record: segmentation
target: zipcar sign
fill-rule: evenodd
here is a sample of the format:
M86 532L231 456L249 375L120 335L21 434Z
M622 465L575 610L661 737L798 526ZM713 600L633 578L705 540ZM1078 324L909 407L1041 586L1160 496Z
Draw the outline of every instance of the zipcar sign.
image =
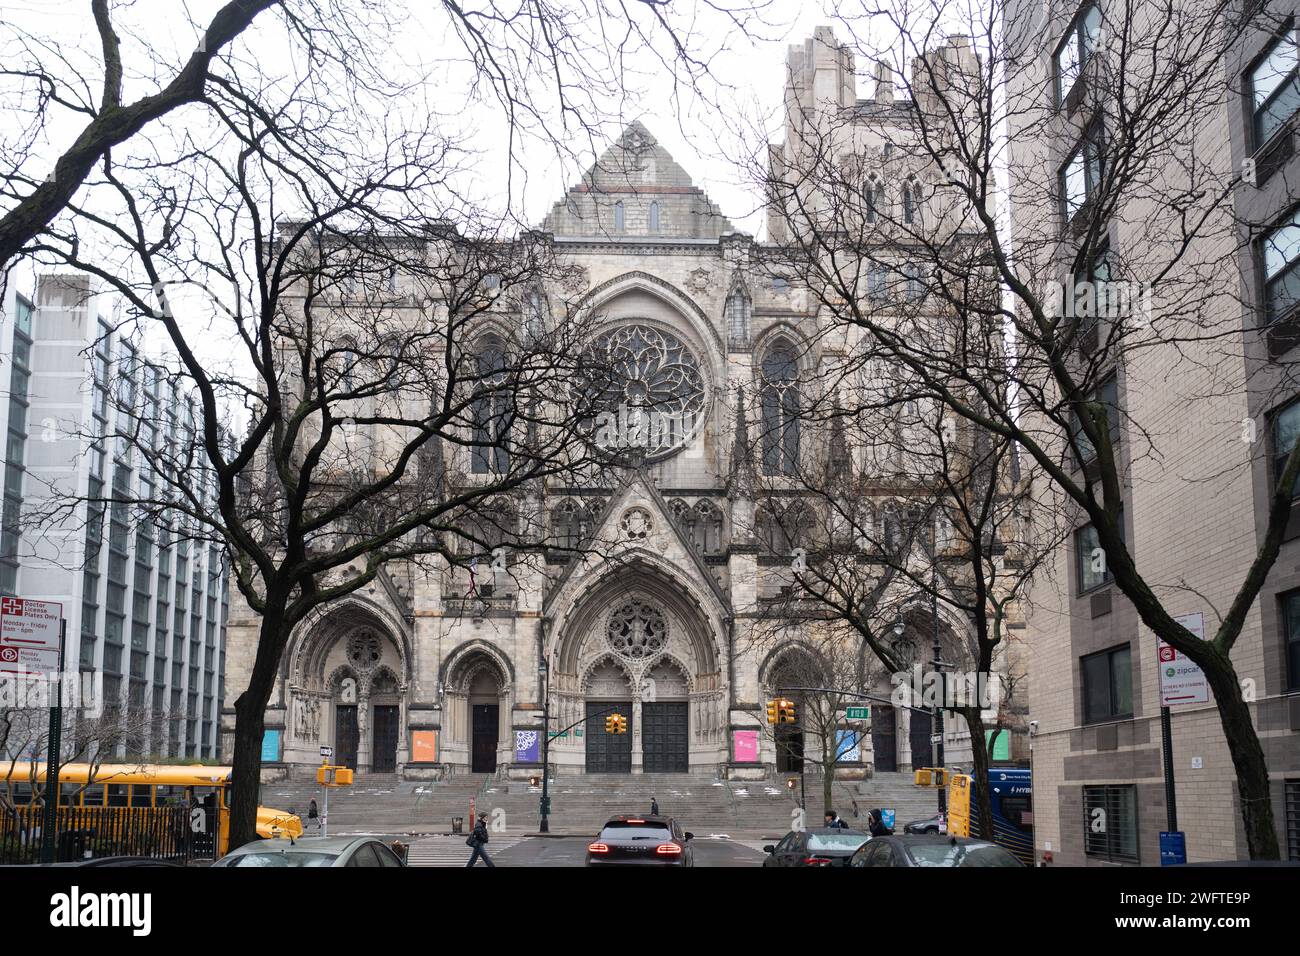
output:
M52 674L58 672L60 664L60 624L63 606L59 603L29 600L15 597L0 598L0 673L23 674Z
M1161 706L1172 706L1209 703L1208 682L1202 669L1174 648L1161 641L1158 646L1158 665L1160 678ZM1198 612L1174 619L1199 639L1204 640L1204 621L1202 613Z

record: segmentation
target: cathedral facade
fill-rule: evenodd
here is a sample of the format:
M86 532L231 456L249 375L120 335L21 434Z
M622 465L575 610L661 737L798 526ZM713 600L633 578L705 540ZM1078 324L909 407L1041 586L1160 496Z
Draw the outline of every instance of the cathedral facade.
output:
M600 542L586 559L553 554L501 574L484 562L475 569L391 565L368 587L318 611L298 627L288 645L266 717L265 774L320 764L323 747L332 748L333 762L414 779L438 779L450 772L504 772L526 778L540 769L544 700L550 715L550 760L561 772L626 773L717 771L739 779L799 769L799 727L772 732L764 712L799 644L795 625L788 643L755 640L755 628L779 601L787 556L768 554L756 541L755 505L736 449L759 443L744 413L745 395L776 394L778 405L819 372L819 312L807 290L782 277L765 245L735 228L645 126L635 121L548 214L538 232L566 265L564 287L546 291L600 317L599 335L617 344L628 398L650 391L673 413L668 424L652 428L636 467L612 468L592 487L547 486L543 506L556 539ZM821 36L791 50L787 103L823 96L857 107L851 63ZM910 734L908 713L878 706L869 732L841 762L845 773L908 768L914 746L928 748L929 723ZM228 625L226 735L233 733L233 697L243 685L256 640L255 620L236 600ZM781 435L758 459L798 453L799 434ZM627 734L605 733L605 714L626 715Z

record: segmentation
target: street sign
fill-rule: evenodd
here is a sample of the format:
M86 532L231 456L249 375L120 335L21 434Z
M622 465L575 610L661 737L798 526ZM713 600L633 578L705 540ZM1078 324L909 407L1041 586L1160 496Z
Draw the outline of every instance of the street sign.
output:
M319 749L319 755L323 758L327 759L333 757L333 751L332 747L326 746L321 746Z
M868 719L870 715L868 706L855 706L853 707L848 707L846 711L846 719L852 720L857 719L863 720Z
M936 733L930 735L930 741L932 744L941 743L942 741L942 734Z
M1186 864L1185 832L1181 831L1161 831L1159 834L1160 862L1162 866Z
M1186 704L1203 704L1209 701L1208 682L1202 669L1170 645L1160 641L1158 645L1158 665L1160 678L1161 706L1174 706ZM1189 630L1197 639L1205 640L1204 619L1201 611L1175 618L1177 622Z
M62 607L61 603L30 600L16 597L0 597L0 673L27 675L59 673L60 665L60 626Z

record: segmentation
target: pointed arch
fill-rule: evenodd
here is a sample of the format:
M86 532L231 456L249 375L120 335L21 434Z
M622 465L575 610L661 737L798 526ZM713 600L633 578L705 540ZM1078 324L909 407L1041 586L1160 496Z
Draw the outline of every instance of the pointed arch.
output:
M764 474L779 476L791 476L797 473L799 463L801 398L798 353L792 340L784 335L777 335L766 345L760 364L761 443Z

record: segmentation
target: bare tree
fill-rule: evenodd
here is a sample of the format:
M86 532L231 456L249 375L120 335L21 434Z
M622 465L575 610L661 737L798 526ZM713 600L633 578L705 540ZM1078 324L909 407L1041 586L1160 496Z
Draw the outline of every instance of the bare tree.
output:
M212 89L251 71L271 75L263 55L269 48L281 63L301 58L309 67L289 83L314 85L316 96L346 99L354 89L391 88L393 70L384 62L388 51L414 32L445 30L454 41L447 54L470 62L469 95L497 108L507 131L510 175L523 166L520 139L537 137L570 158L596 138L635 89L629 62L643 52L672 83L673 97L688 89L699 94L713 78L709 67L720 46L707 24L723 25L743 34L763 26L767 0L703 1L683 13L661 0L573 0L561 3L489 3L477 8L449 0L435 4L428 19L407 14L379 0L229 0L206 22L167 22L178 12L172 4L130 4L91 0L85 24L101 53L95 61L41 21L29 28L19 16L0 26L5 65L0 68L0 98L15 129L0 142L0 272L84 193L95 169L116 148L167 126L182 130L196 110L209 108ZM399 82L410 97L421 97L421 86L437 82L425 66ZM74 140L49 156L48 140L61 140L60 129L80 124ZM195 47L170 52L173 37L187 28L194 32ZM184 161L183 137L171 154L154 153L156 160ZM148 151L153 141L132 145Z
M876 43L853 16L839 20L858 63L876 64L877 94L861 108L833 102L810 109L798 141L754 174L772 199L770 225L790 246L792 263L834 324L863 332L872 352L895 364L924 398L939 404L953 421L984 433L997 447L1017 449L1032 487L1034 538L1063 541L1082 525L1090 526L1104 569L1154 634L1198 664L1208 676L1236 772L1250 856L1274 859L1278 853L1265 758L1231 654L1283 540L1300 456L1294 449L1275 469L1266 526L1214 632L1201 641L1173 618L1167 600L1187 589L1153 564L1144 571L1125 531L1125 501L1136 472L1157 467L1173 446L1159 422L1164 403L1120 401L1112 383L1117 373L1130 397L1140 394L1139 369L1163 362L1161 376L1204 371L1199 388L1178 398L1207 416L1224 395L1243 392L1242 349L1239 253L1260 227L1237 221L1231 200L1238 177L1192 144L1205 117L1217 117L1238 94L1223 82L1220 59L1246 30L1267 22L1267 10L1242 18L1227 4L1190 6L1155 3L1097 10L1099 21L1081 84L1083 105L1064 120L1042 74L1041 37L1064 32L1069 16L1044 22L1038 5L1006 2L973 7L938 0L873 7L873 25L889 24L888 41ZM1079 307L1061 292L1079 287L1137 291L1127 308ZM1080 145L1060 176L1047 150L1064 122ZM872 109L895 119L873 137L861 135ZM1008 235L996 200L1010 194L1015 231ZM1247 469L1266 452L1253 446L1232 468ZM1285 373L1278 391L1295 391Z

